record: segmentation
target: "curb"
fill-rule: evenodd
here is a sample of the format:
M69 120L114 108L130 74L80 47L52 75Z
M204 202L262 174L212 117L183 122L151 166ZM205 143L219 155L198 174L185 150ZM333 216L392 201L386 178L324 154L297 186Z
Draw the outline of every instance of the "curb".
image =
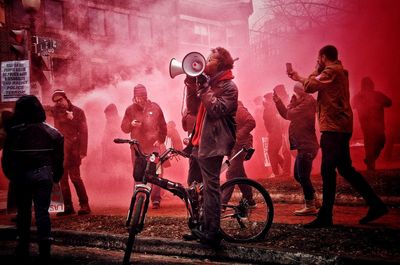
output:
M145 237L137 236L135 243L135 252L171 256L180 256L194 258L208 259L218 261L224 261L247 262L261 264L333 264L337 265L358 264L399 264L399 261L376 259L368 259L357 257L340 256L330 255L323 255L299 252L291 252L273 249L235 244L223 242L219 250L212 249L195 242L190 242L165 238ZM124 250L127 236L89 232L81 232L65 230L53 230L52 233L55 239L54 244L60 245L93 247L105 249ZM0 240L15 239L16 235L16 230L13 226L0 226ZM33 238L36 232L33 231Z

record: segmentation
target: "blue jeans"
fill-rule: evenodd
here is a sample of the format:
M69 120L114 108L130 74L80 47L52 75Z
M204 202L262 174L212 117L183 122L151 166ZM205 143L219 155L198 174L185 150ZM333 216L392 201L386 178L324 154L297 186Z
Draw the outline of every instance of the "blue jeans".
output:
M313 200L315 191L312 184L310 177L313 161L317 154L318 149L305 150L303 149L299 149L295 160L294 169L294 178L302 187L305 200Z

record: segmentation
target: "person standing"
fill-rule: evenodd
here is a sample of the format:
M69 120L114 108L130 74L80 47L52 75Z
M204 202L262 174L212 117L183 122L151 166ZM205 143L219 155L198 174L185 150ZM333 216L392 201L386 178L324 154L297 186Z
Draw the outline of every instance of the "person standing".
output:
M283 171L282 176L284 176L288 177L291 175L292 157L289 146L288 132L289 124L290 122L286 120L280 120L280 124L282 131L282 138L283 136L281 147L280 149L284 159L283 166ZM288 94L284 85L281 84L274 87L273 91L276 95L280 97L281 101L283 102L285 106L288 106L290 99Z
M78 214L80 215L89 214L91 210L88 197L85 186L81 177L80 167L82 159L86 156L88 143L88 130L84 111L80 108L72 104L68 98L64 90L56 89L52 95L52 100L55 104L53 108L50 109L50 113L53 117L55 127L63 134L65 142L64 149L64 174L61 180L61 188L64 201L64 212L57 213L57 216L62 216L74 214L75 212L72 201L69 180L70 179L75 189L78 196L80 207Z
M235 119L237 126L236 137L236 141L234 147L231 152L229 159L231 158L244 147L247 149L252 148L253 142L253 137L251 131L256 127L256 123L253 117L241 101L238 101L238 106ZM248 178L244 166L246 152L242 152L241 154L231 161L226 173L226 177L227 181L238 178ZM239 186L239 187L243 196L251 207L256 205L255 199L254 201L251 188L247 186ZM226 190L222 195L222 203L227 203L232 195L234 189L233 185L230 190Z
M304 216L305 215L313 215L317 214L317 204L314 187L313 186L310 177L313 161L317 154L319 147L315 131L316 100L312 96L305 93L303 87L300 83L296 83L293 90L294 94L288 106L285 106L278 94L274 93L273 99L280 115L285 119L291 121L288 129L289 133L290 150L297 150L297 153L294 166L294 178L302 187L304 196L305 204L304 208L294 211L294 215Z
M203 183L203 206L204 212L201 227L192 229L193 235L200 239L201 243L215 247L220 244L221 238L219 230L220 224L221 205L220 182L220 172L224 155L229 155L235 143L236 133L235 115L238 103L238 91L237 87L233 81L234 77L232 71L234 61L228 51L220 46L211 50L204 72L210 78L207 81L204 75L196 78L188 76L185 80L187 88L187 94L186 98L187 108L190 113L196 116L195 126L188 145L185 151L191 154L193 158L189 166L189 174L188 179L196 179L196 176L201 175Z
M278 117L278 112L275 107L273 101L273 93L268 93L264 95L264 103L263 101L264 108L263 117L264 125L268 133L268 155L271 163L272 173L268 178L280 177L291 174L289 169L289 172L285 172L287 162L285 162L285 158L289 157L291 160L290 152L285 153L283 149L284 134L283 130L282 123ZM286 154L282 157L281 153Z
M63 150L64 140L62 135L55 129L45 123L46 117L44 109L38 99L34 96L23 96L16 101L14 113L9 125L6 127L7 137L5 141L2 159L2 164L3 170L7 178L12 182L15 189L15 195L17 207L17 226L18 242L16 252L17 258L22 263L26 262L29 257L30 233L32 205L33 200L37 232L37 238L39 249L40 264L48 264L50 261L51 239L51 222L48 210L50 205L53 183L58 183L63 174Z
M131 138L139 141L142 151L146 153L156 152L160 153L160 147L165 141L167 133L167 125L162 111L158 104L149 100L147 96L147 91L145 85L139 84L133 88L133 104L129 106L126 110L121 124L121 128L124 133L130 133ZM152 206L154 210L160 208L161 198L161 190L159 186L153 185L151 196ZM135 166L136 158L135 152L132 145L131 152L132 162L134 166L135 170L134 176L136 181L140 181L143 176L136 176L140 170ZM162 178L162 173L158 176Z
M328 227L333 225L332 215L336 189L336 169L364 199L369 207L367 215L359 220L360 224L366 224L386 214L389 211L382 201L376 194L362 175L353 168L350 153L350 148L349 144L352 133L353 125L353 115L350 103L350 98L348 73L338 59L338 52L335 46L328 45L321 48L318 55L318 60L317 69L307 78L302 77L295 71L291 71L287 73L290 78L303 84L305 88L305 92L310 93L318 92L317 106L321 135L320 143L322 152L322 156L321 173L323 181L323 202L316 219L304 226L307 228L313 228Z
M384 108L388 108L392 105L392 101L387 96L380 92L375 90L375 85L371 78L366 77L361 80L361 90L358 94L354 96L352 103L353 107L357 110L359 120L364 138L365 159L364 160L368 170L375 170L375 162L378 158L385 144L385 139Z

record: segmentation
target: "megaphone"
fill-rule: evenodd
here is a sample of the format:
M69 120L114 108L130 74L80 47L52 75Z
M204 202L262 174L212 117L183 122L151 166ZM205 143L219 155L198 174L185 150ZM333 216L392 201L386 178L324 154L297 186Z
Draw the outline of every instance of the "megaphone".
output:
M203 73L204 70L206 65L206 61L203 55L197 52L190 52L184 57L182 62L180 62L174 58L171 59L169 67L170 77L173 78L178 75L183 74L190 75L188 76L194 77L198 76Z

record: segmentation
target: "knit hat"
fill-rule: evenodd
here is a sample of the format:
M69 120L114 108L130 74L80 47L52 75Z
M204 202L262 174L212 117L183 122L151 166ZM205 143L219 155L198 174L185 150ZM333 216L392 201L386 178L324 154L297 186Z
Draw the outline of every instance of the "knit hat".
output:
M57 96L60 96L66 99L66 100L68 99L64 90L58 89L54 90L54 91L52 95L52 101L55 102L54 98Z
M147 93L146 88L145 86L141 84L137 84L134 88L134 97L147 97Z

